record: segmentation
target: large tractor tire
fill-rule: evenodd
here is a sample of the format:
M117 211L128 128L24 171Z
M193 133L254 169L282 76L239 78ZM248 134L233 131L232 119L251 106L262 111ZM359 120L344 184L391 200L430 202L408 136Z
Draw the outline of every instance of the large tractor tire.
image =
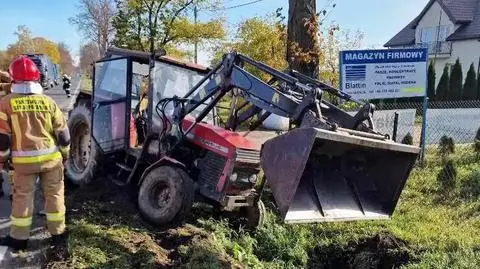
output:
M70 153L69 159L65 162L65 170L66 176L70 181L76 185L84 185L90 183L96 176L101 156L100 151L91 137L91 112L87 102L81 101L71 112L69 117L68 126L71 138Z
M141 184L138 197L138 206L141 213L146 219L154 224L163 226L164 225L173 224L182 221L189 212L192 206L194 199L194 182L182 169L172 166L159 166L148 172Z

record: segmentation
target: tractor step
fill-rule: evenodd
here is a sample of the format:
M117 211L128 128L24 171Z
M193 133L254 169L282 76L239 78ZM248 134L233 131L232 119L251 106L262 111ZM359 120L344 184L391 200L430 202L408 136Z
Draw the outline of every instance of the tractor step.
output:
M129 167L124 164L118 163L116 163L116 167L117 166L121 169L125 171L130 172L132 171L132 168Z

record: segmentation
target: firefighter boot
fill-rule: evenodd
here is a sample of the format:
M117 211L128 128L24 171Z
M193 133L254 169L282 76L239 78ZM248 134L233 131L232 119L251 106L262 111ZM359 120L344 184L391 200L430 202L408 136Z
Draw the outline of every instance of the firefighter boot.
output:
M51 241L51 245L49 255L49 259L53 261L63 261L67 259L68 259L69 255L68 246L68 232L66 231L61 234L57 235L52 235Z
M14 249L14 251L23 250L24 250L27 248L28 240L22 240L16 239L10 236L6 236L1 238L0 239L0 245L10 247Z

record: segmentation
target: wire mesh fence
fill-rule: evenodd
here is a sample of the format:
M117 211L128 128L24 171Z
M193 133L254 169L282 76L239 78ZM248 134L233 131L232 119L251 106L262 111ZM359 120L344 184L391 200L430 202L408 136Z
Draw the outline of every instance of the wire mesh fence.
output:
M375 102L376 108L373 119L375 127L379 132L388 134L398 142L422 147L422 126L425 119L424 142L424 151L419 159L418 164L427 169L433 169L437 174L437 179L441 185L447 189L458 180L471 174L459 172L457 167L470 167L474 169L480 168L480 100L429 102L424 116L423 100L416 101L403 101ZM350 113L355 114L357 107L346 104L341 105ZM477 179L479 187L480 179Z

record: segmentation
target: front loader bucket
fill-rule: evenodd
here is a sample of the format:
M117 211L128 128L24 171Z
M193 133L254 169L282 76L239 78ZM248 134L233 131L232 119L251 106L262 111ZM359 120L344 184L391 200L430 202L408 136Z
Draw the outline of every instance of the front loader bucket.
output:
M299 128L264 142L261 153L261 163L268 185L271 189L282 217L287 223L298 223L376 219L387 219L392 215L402 190L415 162L420 148L377 139L362 137L339 131L335 132L313 128Z

